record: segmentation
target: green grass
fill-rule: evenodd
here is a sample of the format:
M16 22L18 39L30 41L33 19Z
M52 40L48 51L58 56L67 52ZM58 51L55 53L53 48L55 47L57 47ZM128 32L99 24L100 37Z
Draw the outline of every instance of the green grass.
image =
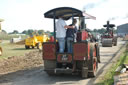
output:
M0 43L1 48L2 46L3 52L2 56L0 56L0 58L5 58L13 56L20 56L24 55L24 54L34 50L38 50L36 49L30 49L26 50L24 46L25 45L21 45L13 44L9 43L9 41L2 41L4 42Z
M103 79L97 84L95 85L113 85L114 81L113 76L115 75L115 71L117 68L119 66L125 63L126 64L128 64L128 51L125 51L120 57L120 59L116 62L118 63L113 64L111 68L109 70L105 75ZM128 49L128 44L127 47Z

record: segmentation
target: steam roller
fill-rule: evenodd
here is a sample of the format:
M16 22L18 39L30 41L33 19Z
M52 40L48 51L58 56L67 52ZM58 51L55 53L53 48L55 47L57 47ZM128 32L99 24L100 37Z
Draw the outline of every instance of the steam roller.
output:
M42 58L44 63L44 70L49 76L65 74L77 74L83 78L92 77L96 77L97 72L98 68L98 63L100 63L100 50L99 43L95 41L89 32L88 32L86 27L85 24L85 20L87 19L91 19L95 20L97 18L93 16L88 14L87 13L75 8L67 7L60 7L58 8L57 8L47 11L44 15L45 18L49 18L53 19L54 26L53 26L54 31L53 36L51 36L50 42L43 42ZM73 50L72 52L68 52L66 46L63 53L59 51L59 44L56 40L56 20L61 16L62 16L64 20L69 20L73 19L78 18L78 19L80 23L78 24L79 30L76 34L76 41L72 41L71 49Z
M117 44L117 37L115 35L114 37L113 28L114 27L116 26L113 24L109 24L109 21L107 21L107 24L102 26L106 27L106 31L102 36L102 47L112 47L113 45L116 46Z

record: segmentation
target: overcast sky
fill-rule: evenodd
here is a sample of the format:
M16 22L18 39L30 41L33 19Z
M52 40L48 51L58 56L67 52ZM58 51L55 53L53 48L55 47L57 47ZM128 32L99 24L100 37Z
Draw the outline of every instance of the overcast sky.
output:
M52 25L52 19L45 19L43 14L49 10L54 8L61 7L66 7L64 6L73 7L82 10L84 10L85 9L87 13L92 15L96 17L96 20L88 20L86 21L87 25L88 28L92 29L96 28L97 29L102 28L103 24L105 24L107 20L109 20L112 22L109 22L118 25L128 23L128 5L128 0L0 0L0 18L4 19L4 22L2 22L2 29L7 31L8 32L12 32L13 30L17 30L20 32L24 31L22 30L32 29L37 30L35 29L40 29L52 31L53 30Z

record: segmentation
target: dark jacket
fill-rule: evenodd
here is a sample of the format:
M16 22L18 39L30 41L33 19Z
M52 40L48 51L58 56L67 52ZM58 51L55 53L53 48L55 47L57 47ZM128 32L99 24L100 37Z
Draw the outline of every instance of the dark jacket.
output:
M66 34L66 38L71 37L69 38L74 38L75 36L76 31L77 33L77 28L76 25L74 29L71 28L67 29ZM69 25L69 26L73 26L71 25L73 24Z

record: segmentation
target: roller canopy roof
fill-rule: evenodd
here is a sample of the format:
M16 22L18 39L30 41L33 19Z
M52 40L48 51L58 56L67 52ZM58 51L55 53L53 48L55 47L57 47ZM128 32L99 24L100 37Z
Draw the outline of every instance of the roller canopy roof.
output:
M47 18L54 18L54 13L55 15L55 19L58 19L59 16L63 16L64 19L67 20L72 17L73 14L73 17L80 17L85 16L85 18L93 19L97 19L96 18L86 13L84 13L80 10L74 8L68 7L59 7L61 8L56 8L49 11L44 14L44 17Z
M115 27L115 24L111 24L107 25L102 25L105 27L109 26L110 27L112 28Z

